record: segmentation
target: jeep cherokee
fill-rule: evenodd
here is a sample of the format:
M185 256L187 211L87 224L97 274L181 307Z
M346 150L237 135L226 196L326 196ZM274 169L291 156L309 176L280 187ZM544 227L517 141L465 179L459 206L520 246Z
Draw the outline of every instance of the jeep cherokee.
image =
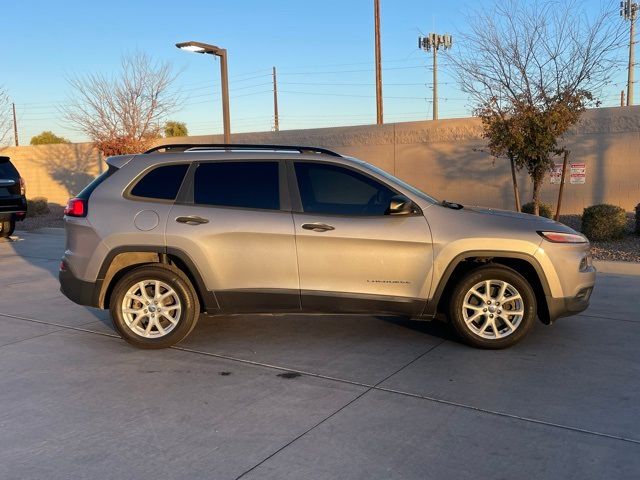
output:
M384 171L365 162L321 148L265 145L164 145L139 155L108 157L108 169L67 204L65 219L67 238L59 275L62 293L79 304L110 309L115 326L125 340L141 348L166 348L184 339L193 329L201 312L212 314L265 313L277 312L394 314L419 319L447 318L464 341L480 348L503 348L522 340L538 316L543 323L587 309L595 278L587 238L562 224L532 215L467 206L437 200Z

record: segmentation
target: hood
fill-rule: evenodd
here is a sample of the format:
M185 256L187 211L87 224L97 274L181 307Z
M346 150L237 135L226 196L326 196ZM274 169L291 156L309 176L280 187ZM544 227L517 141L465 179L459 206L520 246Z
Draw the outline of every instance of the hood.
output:
M538 221L550 224L558 223L553 220L548 218L525 213L491 208L478 206L464 206L465 210L481 214L497 216L530 221Z
M528 222L528 227L532 227L536 229L543 230L548 229L554 231L570 233L578 233L569 227L561 223L548 218L529 214L512 211L476 206L465 206L464 210L473 214L488 216L497 220L501 218L516 221L518 224Z

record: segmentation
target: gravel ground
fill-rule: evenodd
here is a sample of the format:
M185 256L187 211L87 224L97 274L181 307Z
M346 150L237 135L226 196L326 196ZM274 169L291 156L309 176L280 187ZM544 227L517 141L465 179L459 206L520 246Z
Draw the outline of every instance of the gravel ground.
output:
M50 213L43 215L28 217L24 221L16 223L16 230L30 231L46 227L57 227L62 228L64 227L63 216L64 207L56 204L49 204Z
M628 233L623 239L614 241L602 242L592 242L592 253L595 259L602 260L624 261L631 262L640 262L640 236L633 233L635 222L634 214L628 213ZM62 218L64 207L56 204L49 204L50 214L27 218L24 222L18 222L16 226L17 230L29 231L45 227L64 227ZM564 215L560 218L561 222L578 231L581 229L581 215Z
M635 222L635 217L633 213L627 213L627 234L624 238L620 240L596 242L591 242L591 251L595 259L602 260L636 262L640 262L640 235L634 234ZM581 231L581 215L561 215L560 220L561 222L577 231Z

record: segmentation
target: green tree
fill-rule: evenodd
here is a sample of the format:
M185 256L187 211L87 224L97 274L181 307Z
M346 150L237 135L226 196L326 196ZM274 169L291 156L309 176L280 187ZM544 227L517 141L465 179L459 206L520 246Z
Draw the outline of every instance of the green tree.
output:
M175 137L188 136L188 131L186 123L182 122L174 121L167 121L164 128L165 137Z
M52 131L44 131L38 135L32 137L30 143L32 145L58 144L65 144L71 142L63 137L55 135Z
M570 127L578 122L587 105L594 100L590 91L580 90L573 92L569 91L546 100L543 105L532 105L525 100L512 102L505 106L500 106L496 99L492 99L476 110L476 114L481 118L484 129L483 135L488 141L488 147L491 154L497 157L505 157L512 161L518 169L526 169L533 183L533 194L534 214L539 215L540 191L546 174L554 165L553 157L564 153L566 148L558 143Z
M539 214L540 192L545 176L553 166L553 157L566 151L562 138L569 128L577 123L585 107L600 105L593 93L602 91L610 82L615 71L615 52L622 39L622 29L610 9L589 16L576 1L559 2L551 0L497 0L493 6L473 13L469 20L469 32L460 34L459 44L464 44L465 49L447 56L455 68L461 88L470 98L483 122L484 135L489 141L489 149L493 155L508 157L519 168L526 168L533 183L534 213Z

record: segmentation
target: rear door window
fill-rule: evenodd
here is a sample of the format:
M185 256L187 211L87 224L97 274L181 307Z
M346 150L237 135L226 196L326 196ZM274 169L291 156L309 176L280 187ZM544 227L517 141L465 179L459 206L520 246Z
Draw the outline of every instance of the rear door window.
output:
M176 164L157 167L148 172L142 179L138 181L131 191L131 196L163 200L175 200L183 180L188 168L188 164Z
M205 163L200 164L195 172L194 185L194 203L202 205L278 210L280 206L279 183L279 161L267 162L235 161L231 162Z

